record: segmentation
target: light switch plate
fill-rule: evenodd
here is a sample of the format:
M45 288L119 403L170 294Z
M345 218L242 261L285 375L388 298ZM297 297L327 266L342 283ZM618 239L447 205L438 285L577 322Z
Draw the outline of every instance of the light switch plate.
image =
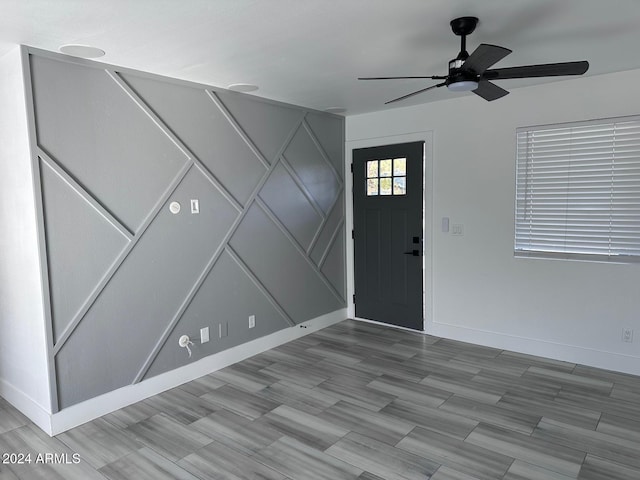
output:
M443 233L448 233L449 231L449 217L442 217L441 229Z
M191 202L191 213L194 214L198 214L199 212L199 200L197 199L191 199L190 204Z

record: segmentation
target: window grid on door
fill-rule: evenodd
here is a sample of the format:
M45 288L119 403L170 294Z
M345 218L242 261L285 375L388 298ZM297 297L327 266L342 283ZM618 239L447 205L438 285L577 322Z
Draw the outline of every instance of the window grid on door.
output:
M366 162L366 188L367 196L397 196L406 195L406 158L397 158L393 159L371 160Z

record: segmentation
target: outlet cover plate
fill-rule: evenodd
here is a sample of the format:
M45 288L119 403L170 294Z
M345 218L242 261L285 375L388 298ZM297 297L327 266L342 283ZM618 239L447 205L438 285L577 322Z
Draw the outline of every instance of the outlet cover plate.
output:
M622 335L622 340L623 342L632 343L633 341L633 329L627 328L623 328Z
M206 343L210 341L209 327L203 327L205 328L201 328L200 331L201 343Z

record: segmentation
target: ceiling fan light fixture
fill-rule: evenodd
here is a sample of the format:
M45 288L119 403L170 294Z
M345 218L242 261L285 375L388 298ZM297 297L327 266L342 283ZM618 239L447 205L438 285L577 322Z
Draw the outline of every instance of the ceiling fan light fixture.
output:
M478 82L471 80L463 80L456 82L450 83L446 86L450 91L459 92L473 91L478 88Z

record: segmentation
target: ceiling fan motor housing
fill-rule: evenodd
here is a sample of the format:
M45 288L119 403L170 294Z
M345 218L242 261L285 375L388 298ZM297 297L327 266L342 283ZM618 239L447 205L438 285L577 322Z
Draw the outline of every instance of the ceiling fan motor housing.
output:
M464 65L464 61L457 58L449 61L449 74L445 82L448 89L455 91L467 91L474 90L478 85L478 78L479 76L472 71L460 69Z

